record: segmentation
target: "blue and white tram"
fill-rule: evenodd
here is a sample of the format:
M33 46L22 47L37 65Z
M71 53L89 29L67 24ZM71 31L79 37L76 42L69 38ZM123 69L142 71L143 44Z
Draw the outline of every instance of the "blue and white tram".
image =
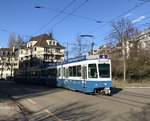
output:
M102 56L100 56L100 58L96 56L85 56L85 58L81 57L77 59L77 58L59 65L57 65L57 86L60 87L68 88L68 89L81 91L86 93L99 92L99 93L102 92L106 94L110 94L111 92L110 88L112 87L111 67L111 63L110 59L106 58L108 57L104 55ZM51 68L55 68L53 67L48 67Z

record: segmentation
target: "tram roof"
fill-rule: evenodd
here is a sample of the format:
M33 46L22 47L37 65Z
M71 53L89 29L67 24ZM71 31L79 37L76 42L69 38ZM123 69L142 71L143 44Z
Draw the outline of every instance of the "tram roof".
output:
M86 56L88 55L82 55L84 56L80 56L73 58L69 58L71 59L66 60L62 63L56 63L58 64L54 63L56 64L51 64L48 66L53 67L54 67L59 65L72 63L77 62L81 62L87 60L107 60L105 59L109 60L108 55L90 55Z
M62 64L66 64L70 63L83 61L88 60L102 60L109 59L108 56L109 55L82 55L84 56L79 56L74 58L70 58L70 59L64 61Z

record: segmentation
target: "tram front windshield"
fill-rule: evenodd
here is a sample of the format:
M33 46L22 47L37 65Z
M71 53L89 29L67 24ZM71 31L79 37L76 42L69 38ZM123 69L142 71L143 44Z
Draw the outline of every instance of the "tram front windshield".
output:
M110 76L110 64L98 64L99 72L99 77L102 78L109 78Z
M98 78L97 69L97 68L96 64L89 64L88 67L88 77L91 78Z

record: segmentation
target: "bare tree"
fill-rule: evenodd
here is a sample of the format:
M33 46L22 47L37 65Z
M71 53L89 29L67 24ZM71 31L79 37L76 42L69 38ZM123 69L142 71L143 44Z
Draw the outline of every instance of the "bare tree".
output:
M25 43L23 39L19 34L17 38L16 37L15 46L17 48L21 48L19 47L25 45Z
M128 42L131 41L135 41L138 34L138 29L135 27L134 26L131 21L130 21L127 19L126 19L123 18L119 20L112 23L112 29L113 29L111 34L110 35L112 38L113 39L117 41L117 43L121 45L122 54L123 66L123 78L125 82L126 80L126 64L127 54L127 50Z
M10 33L8 41L8 47L10 48L14 47L17 48L21 48L19 47L23 45L26 43L22 40L24 39L19 35L16 37L15 33Z
M11 48L15 46L16 37L15 33L11 33L9 34L8 43L8 47Z

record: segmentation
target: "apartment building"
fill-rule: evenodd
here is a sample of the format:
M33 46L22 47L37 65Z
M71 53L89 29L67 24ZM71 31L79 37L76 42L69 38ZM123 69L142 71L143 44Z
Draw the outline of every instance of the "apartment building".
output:
M19 63L17 49L13 48L0 48L0 79L6 79L6 78L14 76L14 70L19 68Z
M64 59L64 51L65 47L64 47L53 38L52 34L43 34L33 37L28 41L26 46L24 46L20 47L19 52L19 61L21 62L33 59L36 59L42 62L49 63L53 63L62 62Z
M89 52L89 55L104 55L102 54L106 55L110 55L112 47L107 45L104 45L100 46L100 47Z
M137 38L140 42L141 43L141 47L144 49L149 49L150 51L150 28L147 29L141 32Z

